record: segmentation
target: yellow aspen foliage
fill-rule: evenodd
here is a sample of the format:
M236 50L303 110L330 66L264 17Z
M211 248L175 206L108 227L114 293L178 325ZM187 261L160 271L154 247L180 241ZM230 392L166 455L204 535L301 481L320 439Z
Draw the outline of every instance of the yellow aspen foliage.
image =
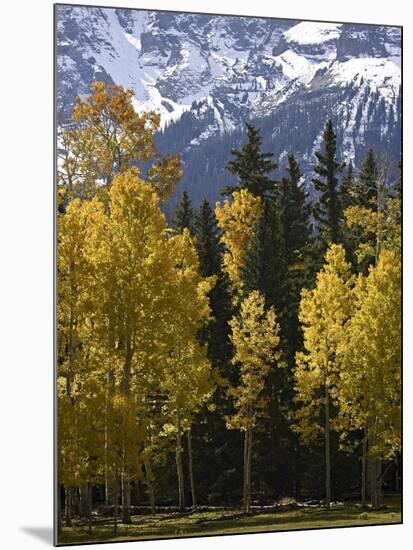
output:
M390 250L382 250L376 267L370 267L368 277L360 276L355 289L356 301L356 310L346 326L345 335L339 349L342 366L338 396L340 413L352 430L365 429L369 443L369 456L374 456L389 460L400 450L401 444L401 266L398 254Z
M169 414L177 409L181 410L181 420L191 417L211 395L213 387L211 367L207 357L207 351L206 346L200 344L197 337L199 330L209 322L210 318L209 293L215 283L215 277L204 278L200 275L198 258L188 230L184 229L183 233L172 237L168 241L174 265L173 277L169 291L170 303L168 313L158 326L165 336L162 342L158 342L158 351L162 353L161 360L164 366L164 370L160 385L161 389L167 397Z
M65 186L69 192L85 198L95 195L102 188L98 185L110 186L115 175L130 169L136 169L143 162L153 161L153 166L149 169L148 179L163 200L167 199L172 193L182 174L179 155L160 157L156 149L153 138L155 131L159 128L160 116L152 112L138 114L134 108L132 90L126 90L121 86L95 82L91 86L92 94L81 99L77 97L72 116L72 124L59 133L59 184Z
M228 420L228 427L244 431L254 426L260 413L265 405L262 395L266 378L272 365L279 359L280 355L278 351L280 340L277 319L273 308L265 310L265 299L259 291L252 291L242 302L239 317L234 317L230 322L232 333L231 338L235 351L232 363L240 366L240 386L229 391L234 399L236 414Z
M229 322L232 331L231 338L235 351L232 362L240 368L240 382L238 386L230 389L229 394L233 399L236 412L233 416L227 418L227 428L236 429L244 432L244 464L243 487L243 506L246 513L250 512L252 487L251 481L252 461L253 433L259 417L263 413L266 404L263 394L265 383L271 367L277 362L280 356L278 349L280 341L279 334L279 327L273 307L266 311L264 296L257 289L248 294L241 303L239 317L235 317Z
M336 357L337 349L341 342L345 325L351 314L353 307L353 296L352 292L353 280L350 271L350 266L346 261L343 246L334 244L327 250L324 267L317 275L315 289L302 289L299 315L304 337L304 352L296 353L296 366L294 372L297 405L295 430L308 442L330 428L323 423L323 411L327 400L336 399L339 367Z
M71 394L70 384L78 366L76 360L80 347L82 326L91 308L91 289L93 282L90 259L88 249L91 239L92 230L103 223L104 213L102 204L95 200L83 202L77 199L70 203L65 213L58 216L57 226L58 240L58 267L57 292L59 305L57 318L58 326L58 356L59 374L66 376L69 398Z
M348 207L344 212L345 221L347 226L354 230L358 229L361 233L363 237L356 252L359 264L367 257L374 257L377 259L382 249L388 249L398 252L401 248L401 203L399 198L388 198L385 202L382 208L377 211L368 208L357 206Z
M60 478L69 488L91 480L122 479L122 496L128 493L128 481L142 476L142 464L155 456L154 445L163 446L153 432L153 416L145 407L149 394L158 391L163 397L161 416L155 423L161 433L164 425L180 414L180 433L190 428L192 416L210 396L213 390L211 371L205 347L197 342L198 331L209 319L210 312L208 295L215 282L215 277L204 278L200 275L197 254L188 231L170 238L165 219L158 205L159 197L151 185L139 178L134 170L128 170L115 176L108 193L108 201L105 205L97 198L82 201L73 199L59 218L59 354L59 431L61 435Z
M222 232L221 241L225 248L223 259L224 267L233 285L237 288L241 288L242 284L241 277L241 270L244 265L246 251L253 235L256 224L262 212L262 202L260 197L256 197L244 189L232 193L233 201L225 200L223 204L217 203L215 211L218 225Z

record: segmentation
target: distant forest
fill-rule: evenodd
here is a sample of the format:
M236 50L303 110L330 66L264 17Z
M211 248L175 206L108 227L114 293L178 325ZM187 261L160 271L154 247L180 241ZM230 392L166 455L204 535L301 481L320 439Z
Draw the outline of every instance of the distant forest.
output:
M176 192L164 207L169 219L172 215L183 189L187 191L195 206L204 198L215 204L222 188L235 182L234 176L224 168L231 158L231 149L241 147L246 138L246 129L241 127L230 131L216 132L214 109L195 101L190 111L183 113L181 118L155 134L155 142L159 151L164 154L177 153L182 155L184 173ZM247 122L260 129L263 149L272 152L275 158L284 157L274 177L283 177L287 168L287 154L292 151L301 165L311 197L315 198L316 193L311 181L314 158L312 146L316 141L322 127L319 121L327 121L336 104L349 104L359 88L351 86L345 89L333 89L327 97L324 90L307 93L304 101L280 105L271 115L260 118L247 118ZM343 158L343 133L353 116L355 145L354 156L350 159L356 174L360 170L369 148L373 148L377 157L386 156L391 167L393 180L397 180L397 162L400 158L401 144L401 119L395 114L392 104L387 117L385 100L366 86L364 96L360 102L356 113L346 112L331 117L335 128L338 158ZM395 108L396 112L401 113L401 94L399 94ZM364 113L369 121L367 127L362 117L368 102L368 111ZM382 123L386 118L388 122L384 128Z

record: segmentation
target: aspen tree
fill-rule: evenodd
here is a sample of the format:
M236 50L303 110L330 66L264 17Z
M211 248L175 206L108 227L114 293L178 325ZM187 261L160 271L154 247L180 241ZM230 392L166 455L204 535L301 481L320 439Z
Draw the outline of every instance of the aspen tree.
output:
M86 198L102 192L99 183L109 188L115 175L134 168L145 162L153 162L148 171L148 180L161 199L165 200L171 195L182 174L179 155L160 156L156 149L153 137L155 131L159 128L160 116L152 112L137 114L133 105L133 92L117 85L94 82L91 86L92 94L83 98L77 97L73 111L71 124L60 131L59 164L59 183L66 186L69 193Z
M274 309L265 310L265 299L258 291L252 291L241 303L239 317L234 317L230 322L232 333L231 339L235 350L233 363L240 366L240 382L239 386L230 390L236 411L235 415L227 419L227 428L244 431L244 458L243 505L245 513L250 513L251 497L252 443L253 431L265 406L263 394L266 379L271 367L279 358L278 348L280 340L278 334L279 328Z
M294 371L296 395L296 400L299 407L296 414L296 430L305 441L315 440L320 435L324 435L325 457L325 504L329 509L331 500L331 461L330 452L331 404L336 401L337 387L339 380L339 366L336 356L338 347L342 339L344 327L351 314L353 307L352 285L353 281L350 271L350 266L345 260L345 255L343 246L332 244L326 254L325 265L317 275L315 288L311 290L304 289L301 294L299 318L301 323L304 337L304 352L296 353L296 366Z
M365 429L368 449L371 491L371 502L373 507L379 507L381 476L381 461L394 459L401 448L401 279L400 258L396 252L383 249L376 267L371 266L367 277L360 276L355 289L356 301L356 310L346 326L345 336L339 349L342 366L338 396L340 413L353 430Z

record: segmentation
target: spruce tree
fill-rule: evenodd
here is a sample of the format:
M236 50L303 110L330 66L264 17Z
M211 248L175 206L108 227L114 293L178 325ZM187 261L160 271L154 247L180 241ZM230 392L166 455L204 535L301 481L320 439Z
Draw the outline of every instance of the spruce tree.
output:
M229 327L228 322L232 315L232 307L228 279L226 274L222 269L222 246L219 239L219 233L215 215L208 201L204 198L194 219L193 229L196 249L198 254L200 274L205 277L214 275L217 277L215 285L209 293L212 320L202 332L201 338L208 343L208 355L213 364L224 371L228 364L231 353L231 346L229 340Z
M238 178L238 185L225 187L220 194L225 195L229 195L240 189L246 189L255 196L264 196L274 192L275 181L270 179L269 174L277 168L277 164L272 160L273 154L261 152L262 140L259 129L247 123L247 141L241 149L231 149L231 154L236 158L228 162L227 169Z
M378 170L373 150L370 148L368 151L361 168L358 179L356 188L357 194L356 198L358 206L363 206L377 211L378 197Z
M242 274L246 292L258 289L264 296L269 307L273 305L280 311L284 297L286 273L285 246L281 229L279 211L275 199L264 201L263 211L257 225L249 247L247 251Z
M351 160L347 166L346 172L341 181L340 193L341 201L341 206L343 210L355 204L355 179L353 173L353 166Z
M193 213L192 204L187 191L184 190L182 194L181 199L175 211L174 216L172 221L172 225L175 233L182 233L186 227L192 234L193 217Z
M280 192L281 227L284 234L286 253L286 260L289 267L297 267L304 262L304 257L306 249L311 241L312 231L312 227L310 219L311 213L311 208L308 202L308 194L305 189L305 185L300 185L300 181L302 177L302 172L294 156L291 152L288 156L288 162L287 169L288 177L282 178Z
M336 155L337 148L336 141L336 135L333 129L332 121L328 120L325 127L323 135L323 145L321 150L315 153L318 163L313 169L317 175L313 180L314 186L319 195L317 202L315 203L313 213L318 225L318 230L320 239L324 248L329 243L336 243L340 242L341 210L337 175L343 170L345 164L338 161Z
M358 183L353 173L353 166L351 160L347 166L346 172L341 181L340 194L341 207L343 212L348 208L359 205L358 188L359 190ZM346 223L344 223L342 229L342 243L345 248L347 257L356 271L359 269L356 251L361 242L361 234L353 228L348 227Z
M193 227L193 233L196 241L196 245L201 273L204 277L218 274L220 270L222 247L219 241L219 235L215 215L208 201L204 198L200 204L199 209L194 218Z
M238 382L237 368L230 363L233 353L230 338L230 327L229 322L233 315L233 311L228 277L222 267L222 247L215 214L208 201L203 199L194 217L193 232L199 263L199 269L202 276L216 276L216 283L209 293L209 302L211 310L211 318L209 324L201 329L198 336L200 341L207 345L207 353L217 380L228 381L231 386ZM234 432L229 436L225 428L224 417L232 412L232 403L227 394L225 383L218 383L213 396L213 405L200 411L199 422L195 423L192 435L194 453L203 458L199 463L194 460L194 470L199 480L200 490L208 494L212 491L224 499L222 478L226 470L238 458L237 445L234 441ZM208 472L204 467L204 463L208 463Z

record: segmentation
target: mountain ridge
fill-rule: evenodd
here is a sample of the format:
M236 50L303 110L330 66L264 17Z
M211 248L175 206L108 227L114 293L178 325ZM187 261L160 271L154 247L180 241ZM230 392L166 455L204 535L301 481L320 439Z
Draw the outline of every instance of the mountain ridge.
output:
M329 23L233 16L216 16L173 12L65 6L59 5L57 9L57 86L58 120L61 124L69 119L75 96L90 94L90 83L96 80L124 85L135 92L134 106L137 111L154 110L160 113L162 130L157 140L163 152L183 152L184 176L178 190L187 189L195 202L204 196L211 200L219 198L219 188L232 182L224 167L229 155L220 150L227 145L237 146L242 142L244 121L250 121L261 127L264 145L281 165L289 151L294 151L305 169L309 171L327 117L332 119L337 131L338 151L343 160L352 160L357 168L368 146L387 153L396 161L400 156L401 106L401 28L342 23Z

